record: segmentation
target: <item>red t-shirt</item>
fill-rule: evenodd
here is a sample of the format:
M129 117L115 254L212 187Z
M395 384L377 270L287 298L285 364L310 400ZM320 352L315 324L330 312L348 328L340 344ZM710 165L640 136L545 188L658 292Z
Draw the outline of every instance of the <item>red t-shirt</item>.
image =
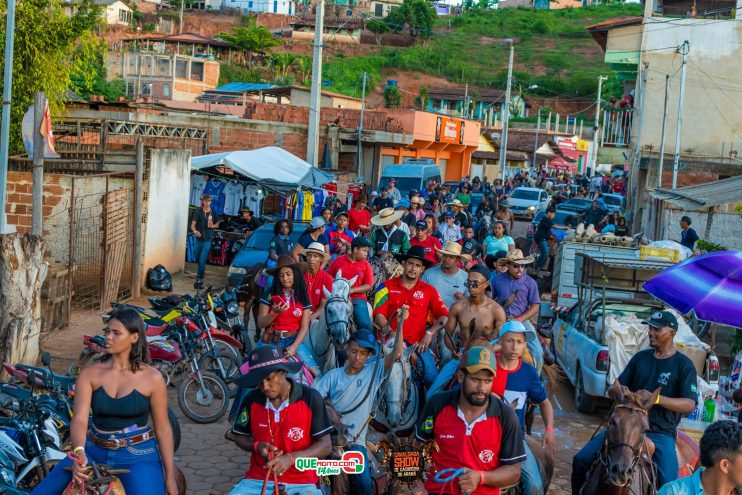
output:
M266 292L261 298L260 302L270 307L279 304L289 302L289 308L285 311L278 314L271 325L271 329L290 332L298 332L300 328L304 309L311 309L311 304L304 306L293 297L288 297L284 294L280 295L271 295Z
M438 262L435 249L442 249L440 241L436 238L432 236L428 235L424 241L419 241L416 236L410 239L410 246L420 246L424 249L425 253L425 258L436 265Z
M439 449L432 449L433 466L424 487L431 493L440 493L442 486L434 480L435 473L443 469L463 467L479 471L491 471L502 465L516 464L524 461L526 457L519 421L514 411L502 401L491 395L489 404L485 413L468 426L459 414L458 401L460 390L454 390L436 394L428 401L416 427L416 436L420 441L436 440ZM499 495L499 488L480 485L471 495ZM445 493L461 494L458 484L455 480L445 488Z
M358 277L352 287L358 287L364 285L369 285L373 286L374 279L372 267L369 262L365 260L359 261L350 261L350 255L343 255L337 257L328 268L328 274L333 280L340 270L343 279L350 280L354 277ZM367 299L366 293L357 292L350 295L351 299Z
M255 442L268 442L284 452L295 452L309 448L314 441L330 433L333 427L329 420L322 398L316 390L289 380L291 384L291 390L288 401L279 407L279 418L277 422L274 411L267 408L267 397L257 388L248 393L241 411L234 424L232 431L238 435L251 435ZM316 472L311 470L301 471L292 466L281 476L280 482L291 484L316 484L318 480ZM246 479L264 480L266 476L265 464L268 461L253 450L248 471L244 474Z
M316 310L325 296L324 295L323 287L330 291L332 288L333 279L328 273L320 269L316 275L312 275L307 271L303 274L311 304L312 311Z
M389 321L392 329L397 330L397 318L391 319L398 308L405 304L410 307L409 315L404 325L404 341L410 344L414 344L418 342L424 337L429 313L433 315L434 321L444 316L448 316L448 309L435 288L420 280L409 290L402 285L401 278L397 277L384 282L374 296L374 316L382 313Z
M360 211L354 208L348 211L348 218L349 222L348 227L352 232L357 233L360 225L370 226L370 222L371 218L370 212L365 208L360 210Z

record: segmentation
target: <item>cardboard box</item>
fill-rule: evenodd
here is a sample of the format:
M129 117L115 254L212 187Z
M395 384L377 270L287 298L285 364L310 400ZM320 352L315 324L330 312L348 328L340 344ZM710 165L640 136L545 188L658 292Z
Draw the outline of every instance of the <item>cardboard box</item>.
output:
M678 343L676 344L677 350L691 359L696 369L696 374L699 376L703 376L707 354L707 352L704 348L688 346L687 345Z

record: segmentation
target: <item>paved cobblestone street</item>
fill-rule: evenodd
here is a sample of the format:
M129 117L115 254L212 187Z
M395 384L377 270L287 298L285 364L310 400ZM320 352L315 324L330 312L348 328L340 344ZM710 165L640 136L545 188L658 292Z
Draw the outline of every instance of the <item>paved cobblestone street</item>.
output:
M177 405L176 388L170 387L170 405L179 417L183 440L176 455L176 462L184 472L188 482L188 493L198 495L221 495L227 493L236 481L242 478L249 464L249 455L223 437L229 427L226 417L214 424L197 424L182 415ZM559 448L554 478L549 493L557 495L569 495L570 489L571 461L574 454L590 437L600 422L600 416L579 414L574 409L572 396L573 390L569 384L558 383L552 397L556 418L556 432ZM43 344L43 348L51 353L54 359L54 368L63 372L72 362L76 361L82 346L82 335L99 333L102 328L101 311L74 310L70 327L51 335ZM187 272L174 276L174 293L193 292L193 274ZM205 285L223 286L226 268L209 266ZM538 412L533 430L538 435L544 430ZM146 305L146 296L131 303Z

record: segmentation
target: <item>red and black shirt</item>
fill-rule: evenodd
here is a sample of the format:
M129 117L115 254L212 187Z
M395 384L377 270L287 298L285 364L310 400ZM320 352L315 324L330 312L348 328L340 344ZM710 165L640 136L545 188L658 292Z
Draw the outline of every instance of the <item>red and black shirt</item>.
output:
M318 392L310 387L306 387L289 379L291 390L288 401L278 407L278 412L273 409L266 396L258 389L253 390L246 396L232 430L237 435L251 435L255 442L267 442L286 453L296 452L309 448L315 440L329 434L333 428L326 411L323 400ZM318 480L317 472L309 470L301 472L293 466L280 477L281 482L291 484L316 484ZM266 478L267 471L263 467L268 461L253 450L249 468L244 478L262 480Z
M460 389L436 394L428 401L416 427L416 436L420 441L436 440L440 450L432 452L433 467L424 487L431 493L438 493L442 487L432 479L438 471L443 469L464 467L479 471L491 471L502 465L516 464L524 461L526 457L518 419L514 411L494 395L490 395L489 404L485 413L468 425L458 405ZM499 495L499 488L480 485L471 495ZM456 495L462 494L457 483L453 482L449 493Z
M289 332L293 333L298 332L300 328L304 310L312 310L311 304L304 305L292 295L288 295L284 293L280 295L272 295L269 291L265 291L261 297L260 302L271 308L275 305L286 303L289 305L288 309L278 314L271 324L273 330Z

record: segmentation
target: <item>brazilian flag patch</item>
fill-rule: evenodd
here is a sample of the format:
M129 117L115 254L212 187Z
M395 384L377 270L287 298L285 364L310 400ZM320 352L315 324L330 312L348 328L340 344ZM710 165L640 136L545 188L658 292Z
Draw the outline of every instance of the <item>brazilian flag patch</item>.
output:
M242 413L240 415L237 420L237 425L245 427L249 422L249 415L246 409L243 409Z
M389 292L387 288L382 284L381 288L377 291L374 297L373 308L377 309L381 306L387 301Z
M425 420L423 424L423 432L430 433L432 432L433 428L433 418L432 416L428 416Z

